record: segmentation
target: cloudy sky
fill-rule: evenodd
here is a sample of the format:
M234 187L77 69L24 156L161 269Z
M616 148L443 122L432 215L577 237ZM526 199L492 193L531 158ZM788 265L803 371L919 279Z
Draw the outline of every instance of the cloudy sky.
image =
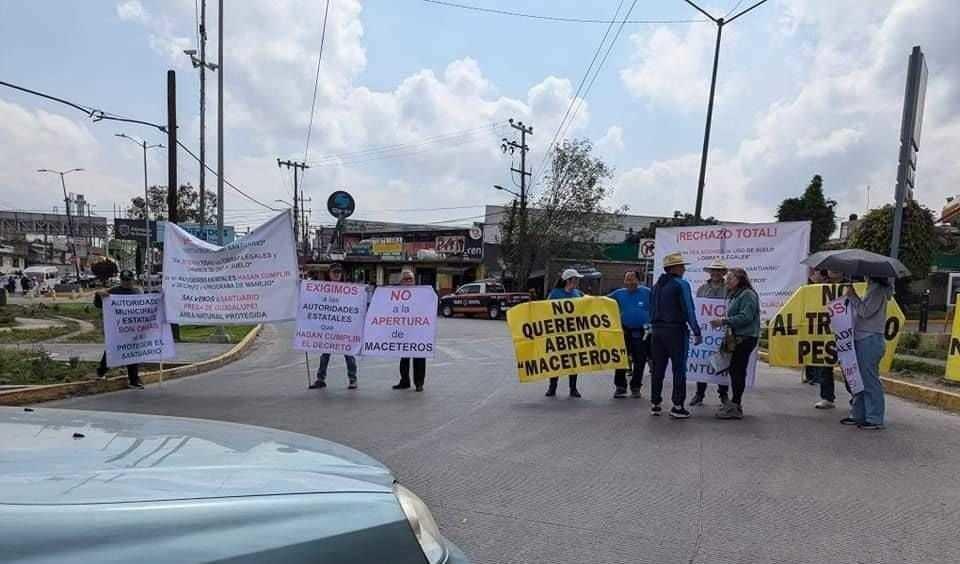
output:
M505 121L510 117L534 125L529 165L535 174L608 27L602 23L557 22L471 11L418 0L331 0L304 187L313 201L314 223L329 221L323 203L331 190L346 188L358 198L357 218L426 222L470 222L482 214L482 205L505 201L491 184L510 185L511 157L500 153L500 138L514 136ZM937 210L960 183L960 16L951 0L772 0L724 29L704 213L731 220L769 221L782 198L800 193L814 173L823 175L828 195L839 202L842 215L864 212L869 185L871 205L892 199L907 59L912 45L921 45L927 57L929 81L918 177L920 201ZM616 171L610 205L626 205L637 215L693 210L715 28L681 0L638 1L630 19L672 23L627 23L585 98L576 102L565 137L588 137ZM194 0L38 0L30 2L0 1L0 78L114 113L157 122L165 121L165 70L177 70L179 119L183 141L195 150L199 143L198 76L181 50L197 46ZM264 203L290 198L292 180L276 166L276 158L304 159L325 0L244 0L227 2L224 57L226 178ZM59 202L57 178L35 173L36 168L86 168L68 178L71 191L83 193L106 215L142 190L141 150L113 134L121 132L165 143L162 134L143 127L91 121L78 111L0 87L0 209L47 210ZM463 0L457 3L549 16L602 20L624 15L631 1ZM274 213L226 189L227 223L254 226ZM208 155L216 156L216 74L208 74ZM209 0L208 58L216 62L216 2ZM198 164L180 151L179 179L197 184ZM166 183L165 154L157 152L150 161L151 183ZM711 0L706 8L718 17L750 2Z

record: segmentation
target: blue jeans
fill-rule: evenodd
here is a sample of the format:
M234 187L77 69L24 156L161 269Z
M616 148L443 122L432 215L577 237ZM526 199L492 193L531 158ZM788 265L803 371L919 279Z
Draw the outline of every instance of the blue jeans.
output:
M879 365L885 351L885 341L883 335L875 334L855 341L855 349L860 372L864 387L864 391L854 396L851 411L851 417L860 422L880 425L884 424L885 403L884 394L879 372Z
M344 355L344 357L347 369L348 381L356 383L357 379L357 365L355 357L350 355ZM317 380L325 383L327 370L331 355L328 353L323 353L320 358L319 364L316 376Z

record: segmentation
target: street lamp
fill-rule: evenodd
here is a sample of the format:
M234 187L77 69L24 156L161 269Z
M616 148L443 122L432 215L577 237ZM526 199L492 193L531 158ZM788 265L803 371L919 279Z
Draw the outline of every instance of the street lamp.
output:
M521 194L518 193L512 190L511 190L499 185L494 185L493 187L498 190L503 191L504 191L517 197L521 197Z
M200 79L200 143L199 158L200 162L199 195L200 199L199 214L200 233L205 234L205 223L206 219L205 210L206 201L205 170L206 165L205 158L205 97L205 74L206 70L215 71L219 68L217 64L206 62L206 39L206 0L202 4L201 22L199 27L200 45L200 57L198 58L196 49L186 49L182 52L190 57L193 68L199 69Z
M114 136L127 139L133 142L142 148L143 154L144 194L144 210L145 238L146 262L145 266L147 287L151 288L152 260L152 253L150 236L149 213L149 197L147 167L147 150L155 148L164 148L163 144L148 145L146 141L136 139L123 133L118 133Z
M294 206L289 202L285 200L281 199L276 199L273 201L284 204L291 208Z
M701 218L703 196L705 181L706 166L712 120L721 36L723 27L768 1L769 0L761 0L757 2L728 19L724 17L716 18L690 0L684 0L690 5L717 25L717 32L707 113L699 174L697 195L694 218L698 223Z
M65 185L65 181L64 177L68 174L75 172L80 172L86 170L82 168L75 168L64 171L60 171L48 169L38 169L37 173L50 173L59 175L63 192L68 224L68 242L71 246L78 284L80 279L80 272L79 257L77 256L76 245L74 238L74 233L73 224L70 211L70 202Z

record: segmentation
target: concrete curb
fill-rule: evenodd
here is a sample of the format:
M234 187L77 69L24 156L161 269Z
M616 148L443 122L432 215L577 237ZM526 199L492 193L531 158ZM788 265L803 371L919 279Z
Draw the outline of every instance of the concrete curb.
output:
M103 380L97 379L59 384L35 386L0 392L0 405L17 406L58 400L74 396L95 394L127 389L127 376L118 376ZM218 356L208 360L164 370L162 375L164 381L172 380L205 372L222 367L242 357L252 346L263 326L258 324L232 349ZM161 374L158 370L141 373L141 380L146 384L159 383Z
M880 376L886 393L949 411L960 412L960 393L956 393L909 382L887 376ZM758 351L758 360L767 362L768 355L766 351Z

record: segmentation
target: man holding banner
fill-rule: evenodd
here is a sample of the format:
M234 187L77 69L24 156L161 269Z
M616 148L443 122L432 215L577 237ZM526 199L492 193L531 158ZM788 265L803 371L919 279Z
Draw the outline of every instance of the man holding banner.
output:
M111 295L129 295L142 294L142 290L135 285L135 276L133 272L129 270L122 270L119 275L120 279L120 285L111 288L105 291L99 291L95 294L94 301L95 308L103 309L103 302L105 298ZM126 364L128 376L128 387L136 389L142 389L145 387L139 377L139 363ZM105 378L108 370L107 355L107 351L105 350L102 357L96 372L100 378ZM105 333L111 330L105 322L104 327Z
M307 352L318 351L321 355L315 381L309 385L310 390L326 388L326 375L332 351L343 353L347 369L348 389L357 390L357 363L354 354L360 352L367 294L365 285L344 283L342 266L335 262L329 269L329 281L319 280L319 275L313 275L311 281L305 281L301 284L300 299L294 343L294 348Z

